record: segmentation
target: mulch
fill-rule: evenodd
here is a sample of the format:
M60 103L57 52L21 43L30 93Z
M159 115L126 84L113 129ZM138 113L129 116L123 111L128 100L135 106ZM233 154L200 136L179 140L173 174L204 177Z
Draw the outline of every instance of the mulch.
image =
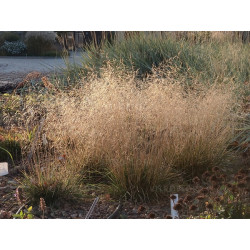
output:
M45 212L44 219L84 219L86 216L94 200L98 195L99 201L95 207L90 219L107 219L110 215L114 213L119 205L119 202L111 199L109 195L100 194L100 197L97 193L93 192L92 197L88 198L89 199L78 204L70 204L66 203L59 208L51 207L47 207ZM165 218L170 212L170 203L168 198L156 204L134 204L130 202L124 202L118 216L115 218L124 219L146 219L144 218L153 219L153 218L160 219ZM7 213L11 215L15 214L21 206L18 202L15 196L16 189L19 184L18 180L22 176L19 174L8 174L8 175L0 177L0 218L5 218L3 215ZM40 219L44 217L38 206L34 206L32 211L35 219ZM11 218L13 216L8 216Z

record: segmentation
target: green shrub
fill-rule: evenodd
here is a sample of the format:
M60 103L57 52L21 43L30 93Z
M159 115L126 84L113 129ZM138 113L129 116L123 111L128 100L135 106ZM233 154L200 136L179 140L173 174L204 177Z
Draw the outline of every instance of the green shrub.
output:
M27 47L27 51L28 55L33 56L46 56L46 53L53 51L56 51L54 47L55 40L56 36L54 33L55 32L27 32L25 36L25 40Z
M0 51L2 51L5 55L9 56L9 55L11 56L24 55L25 51L26 51L26 47L24 43L20 41L16 41L12 42L5 41L3 45L0 47Z
M28 55L34 56L38 56L43 55L44 51L52 49L51 48L51 46L50 42L47 41L42 38L38 37L30 37L26 42L27 46L27 49Z
M12 32L1 32L0 37L0 47L2 46L5 41L12 42L18 41L20 38L16 33Z

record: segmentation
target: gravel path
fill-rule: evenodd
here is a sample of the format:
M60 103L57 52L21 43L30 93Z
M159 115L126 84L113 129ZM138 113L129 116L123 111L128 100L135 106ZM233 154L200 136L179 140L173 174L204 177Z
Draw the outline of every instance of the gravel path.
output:
M36 57L35 57L0 57L0 90L6 88L10 86L14 86L18 83L22 81L27 74L33 71L37 71L44 74L58 72L61 70L66 68L65 60L61 58ZM72 53L68 59L69 64L81 64L81 52Z

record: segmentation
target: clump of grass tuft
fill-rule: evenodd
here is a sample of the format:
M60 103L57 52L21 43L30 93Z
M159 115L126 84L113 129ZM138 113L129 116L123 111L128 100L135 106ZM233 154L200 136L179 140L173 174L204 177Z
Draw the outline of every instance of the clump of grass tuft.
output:
M28 171L24 172L24 177L21 183L26 198L30 203L35 205L39 204L40 198L43 198L47 205L52 205L58 206L67 202L79 202L83 195L83 189L81 184L79 180L78 174L73 171L65 162L61 162L57 159L48 159L45 154L41 154L30 167ZM34 159L37 157L33 157Z
M96 77L84 82L82 89L74 90L58 95L54 102L47 105L48 111L45 128L47 136L53 142L53 146L59 151L67 154L69 162L77 168L83 168L91 163L99 171L102 161L110 173L112 183L116 190L135 200L144 200L154 196L171 182L176 173L182 173L190 177L200 174L214 165L219 163L228 156L227 146L234 133L235 119L231 112L234 107L233 89L229 88L223 88L218 87L204 88L198 85L192 91L172 77L159 77L161 69L143 81L138 80L135 73L120 75L110 66L107 70L103 69L101 78ZM97 162L96 167L92 162Z

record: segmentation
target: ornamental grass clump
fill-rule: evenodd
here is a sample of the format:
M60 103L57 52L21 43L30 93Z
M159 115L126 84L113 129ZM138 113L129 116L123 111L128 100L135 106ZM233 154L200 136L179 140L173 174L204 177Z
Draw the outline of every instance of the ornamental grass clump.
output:
M24 173L24 177L21 181L21 185L23 190L23 194L28 202L34 205L43 204L42 208L46 204L49 206L59 206L65 203L65 202L74 203L78 202L83 196L83 188L79 180L78 173L74 171L66 163L61 161L57 156L43 153L35 151L33 156L30 162L28 167Z
M114 190L120 195L124 194L135 200L144 200L157 196L164 187L174 180L177 174L181 173L191 178L202 173L228 156L227 145L234 132L235 118L231 113L234 103L231 87L224 88L214 87L207 89L197 86L198 91L191 91L171 76L164 76L164 66L157 70L155 74L142 81L136 78L136 72L128 73L113 71L112 66L102 70L103 74L99 77L94 76L82 81L82 88L60 93L46 106L47 114L45 125L45 132L48 139L52 142L53 148L62 154L67 154L67 160L71 167L84 169L90 165L93 170L107 174Z

